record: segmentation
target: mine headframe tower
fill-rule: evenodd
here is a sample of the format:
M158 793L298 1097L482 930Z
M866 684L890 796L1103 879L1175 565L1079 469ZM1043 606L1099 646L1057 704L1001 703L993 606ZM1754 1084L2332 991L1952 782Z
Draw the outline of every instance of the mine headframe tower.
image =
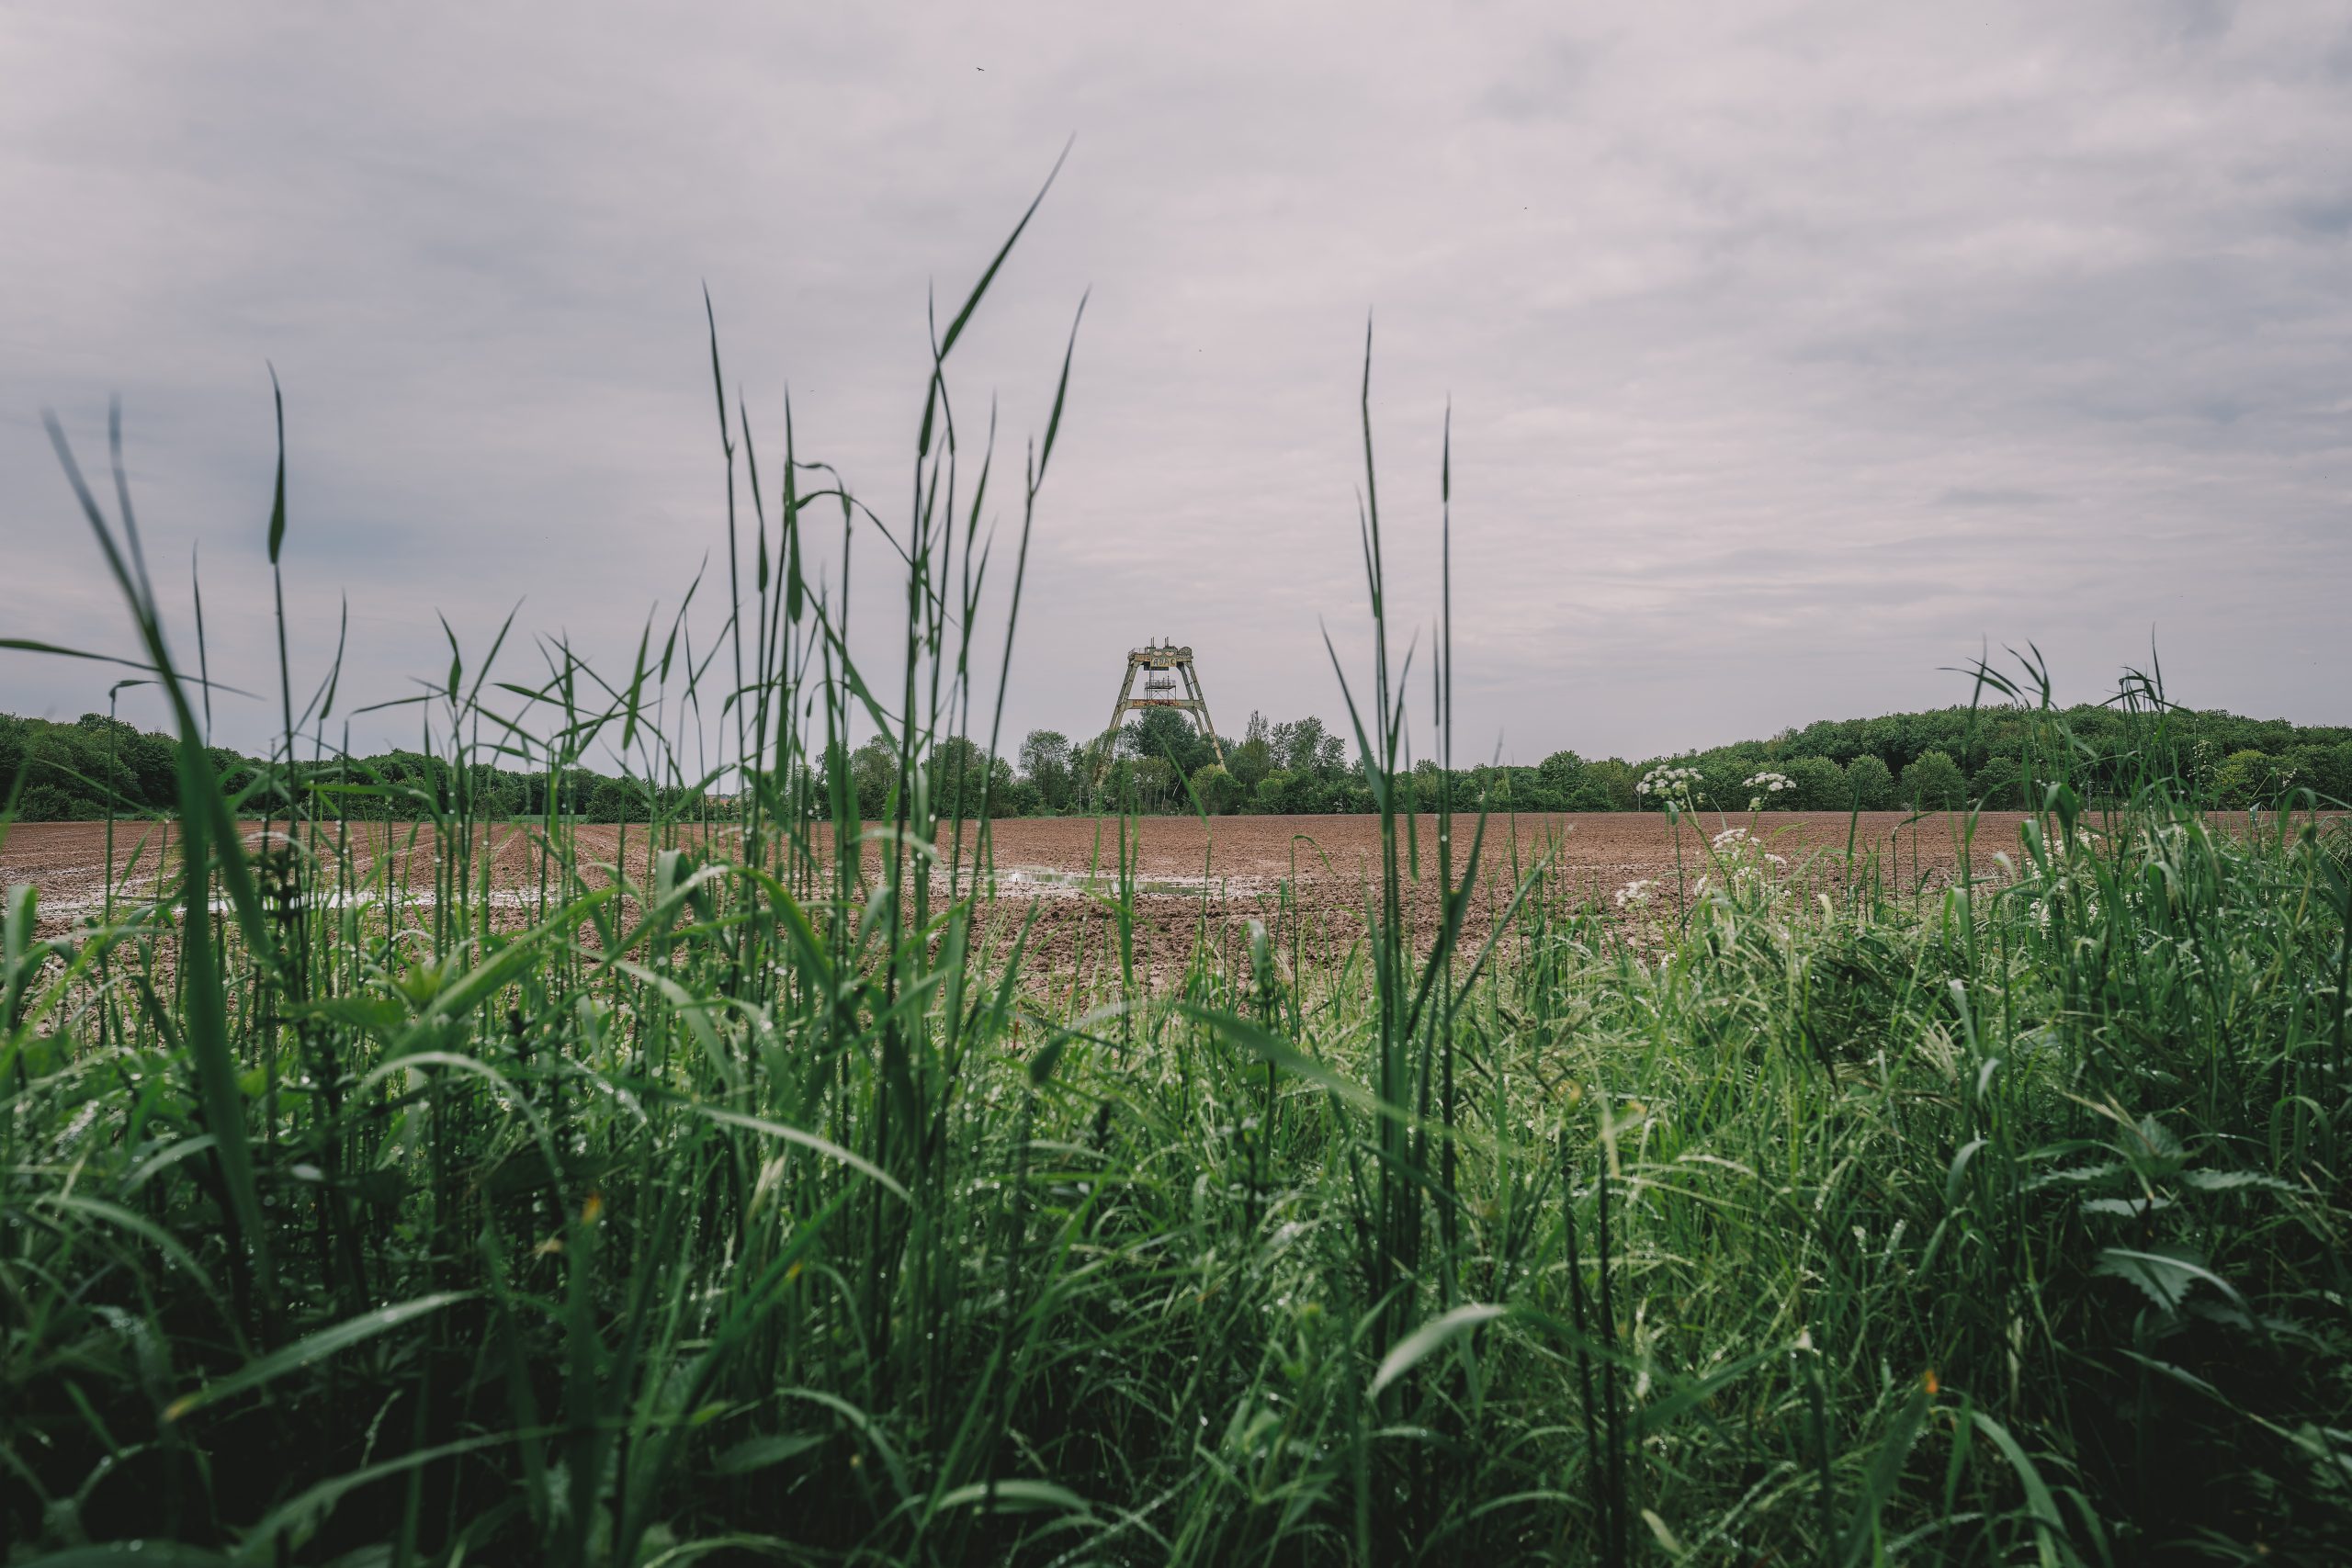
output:
M1171 708L1190 714L1198 730L1207 739L1219 765L1224 765L1221 743L1210 717L1190 647L1176 647L1171 640L1130 650L1123 684L1109 725L1098 748L1091 785L1099 789L1109 769L1120 727L1128 712L1154 708ZM1144 677L1141 694L1136 692L1138 673Z

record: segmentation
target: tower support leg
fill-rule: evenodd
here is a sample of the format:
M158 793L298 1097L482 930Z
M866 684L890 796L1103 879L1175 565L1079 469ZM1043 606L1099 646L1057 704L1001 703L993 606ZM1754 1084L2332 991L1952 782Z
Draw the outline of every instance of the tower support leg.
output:
M1205 703L1204 691L1193 663L1189 660L1179 666L1192 698L1197 725L1209 740L1218 766L1226 766L1220 740L1216 731Z
M1107 774L1122 718L1127 710L1139 663L1131 656L1111 720L1099 746L1090 793L1099 791Z

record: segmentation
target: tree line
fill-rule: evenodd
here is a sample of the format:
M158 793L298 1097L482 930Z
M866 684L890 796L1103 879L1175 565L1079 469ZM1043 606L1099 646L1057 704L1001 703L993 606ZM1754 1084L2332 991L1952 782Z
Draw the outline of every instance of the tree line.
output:
M2307 791L2324 804L2352 803L2352 728L2247 718L2222 711L2167 710L2157 724L2104 705L2080 705L2061 710L1962 705L1858 719L1819 721L1764 739L1637 761L1558 750L1532 765L1484 764L1453 773L1455 803L1523 811L1624 811L1657 806L1662 796L1641 790L1642 781L1667 767L1689 770L1681 794L1697 806L1724 810L1951 809L1973 804L1997 809L2025 807L2039 750L2064 739L2070 779L2089 799L2121 797L2150 767L2185 784L2215 808L2242 808L2287 803ZM1152 710L1121 728L1106 762L1099 742L1079 746L1056 731L1033 730L1023 744L1012 784L1018 812L1084 809L1098 797L1150 810L1310 814L1374 811L1370 791L1341 738L1316 718L1272 724L1254 712L1239 741L1227 744L1222 765L1205 739L1174 710ZM1436 761L1423 760L1410 773L1408 806L1432 807L1445 780ZM1779 787L1752 782L1771 774Z
M2149 730L2111 707L2085 705L2052 713L2027 707L1948 708L1812 724L1770 737L1640 761L1558 750L1532 765L1484 764L1453 772L1456 805L1522 811L1623 811L1656 806L1640 783L1662 767L1689 770L1681 793L1701 807L1827 810L2024 807L2039 737L2064 734L2073 778L2088 795L2121 795L2148 762ZM1079 742L1054 729L1032 729L1010 759L957 737L934 747L927 772L943 817L1040 816L1115 807L1145 811L1316 815L1370 812L1375 807L1352 748L1317 716L1275 723L1254 712L1241 736L1216 749L1176 710L1150 710L1108 736ZM734 814L738 797L686 781L659 785L577 765L535 772L397 750L362 758L306 760L280 769L227 749L211 750L215 772L231 795L307 794L324 814L407 818L459 810L488 818L563 815L598 823ZM177 801L175 741L95 712L69 723L0 714L0 805L20 821L166 815ZM2164 716L2162 768L2217 808L2267 807L2310 793L2324 804L2352 803L2352 727L2302 726L2211 711L2176 710ZM848 795L868 820L886 817L899 761L890 745L876 739L798 770L781 799L816 816L828 812L837 758ZM1436 761L1423 760L1409 775L1408 806L1433 807L1444 782ZM1785 781L1778 789L1749 783L1766 773Z
M554 770L513 770L481 761L459 764L432 753L397 750L362 758L322 757L277 766L225 748L210 748L212 766L225 794L259 811L266 799L282 809L290 795L303 797L321 815L410 819L460 811L489 818L542 816L549 810L594 822L639 821L695 810L705 801L704 792L684 784L656 785L574 765ZM176 808L176 741L106 715L90 712L69 723L0 714L0 806L19 820L99 820L109 815L162 818Z

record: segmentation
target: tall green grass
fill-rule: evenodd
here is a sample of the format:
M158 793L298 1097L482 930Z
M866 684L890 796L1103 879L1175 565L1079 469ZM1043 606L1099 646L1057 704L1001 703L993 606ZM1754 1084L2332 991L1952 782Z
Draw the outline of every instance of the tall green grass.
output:
M1425 687L1392 647L1367 356L1362 545L1374 637L1371 670L1343 676L1383 833L1360 927L1327 962L1291 904L1241 941L1203 912L1191 961L1157 987L1136 968L1134 824L1113 816L1075 957L1035 963L1028 909L997 896L984 811L969 859L931 763L994 731L1011 653L981 671L977 629L991 570L1021 581L1063 393L1010 481L949 397L948 360L1012 242L936 337L906 507L886 522L781 434L757 442L712 342L731 547L722 639L698 649L684 611L611 677L554 643L533 675L462 647L413 716L428 750L561 773L609 746L650 786L741 782L741 826L661 813L605 864L554 808L531 826L528 897L494 886L478 813L351 773L338 789L222 796L200 749L205 695L170 648L115 449L110 505L59 451L183 738L174 881L46 941L30 889L11 889L0 934L0 1524L9 1562L1723 1562L2328 1561L2352 1535L2352 1344L2346 1342L2346 843L2301 818L2228 831L2181 802L2155 683L2134 689L2141 778L2120 813L2082 811L2062 720L2041 727L2034 818L1950 888L1831 863L1785 874L1752 841L1714 850L1689 908L1632 920L1514 837L1498 866L1475 802L1442 799L1434 845L1396 806L1409 715L1421 699L1450 765L1452 641L1442 620ZM852 558L878 549L905 587L898 655L871 681L846 637ZM303 708L282 660L280 760L337 754L334 670ZM899 763L885 821L861 822L841 763L857 729L890 737ZM684 737L717 730L729 754L686 756ZM1471 944L1473 899L1506 913Z

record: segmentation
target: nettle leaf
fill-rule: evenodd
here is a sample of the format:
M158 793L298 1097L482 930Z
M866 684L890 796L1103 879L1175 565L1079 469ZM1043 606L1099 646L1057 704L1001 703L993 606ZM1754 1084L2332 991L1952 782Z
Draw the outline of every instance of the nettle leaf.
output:
M2202 1280L2228 1289L2205 1265L2201 1256L2189 1249L2171 1247L2155 1247L2145 1249L2106 1248L2100 1254L2093 1274L2123 1279L2137 1287L2165 1313L2177 1312L2196 1282Z
M2097 1165L2073 1168L2046 1173L2031 1179L2024 1184L2024 1190L2035 1190L2060 1183L2090 1184L2104 1181L2126 1173L2130 1168L2120 1163L2109 1162Z
M2231 1171L2188 1170L2180 1174L2180 1180L2186 1185L2199 1191L2213 1192L2256 1190L2292 1193L2301 1190L2294 1184L2262 1173L2240 1170Z
M2143 1197L2085 1199L2079 1206L2085 1214L2109 1215L2128 1218L2138 1218L2154 1211L2172 1206L2172 1200L2160 1197Z
M2168 1175L2185 1162L2185 1149L2179 1139L2151 1113L2142 1119L2135 1128L2135 1139L2129 1146L2133 1164L2143 1169Z
M2186 1307L2186 1314L2206 1321L2250 1332L2259 1332L2274 1338L2292 1341L2316 1352L2326 1353L2326 1343L2318 1336L2293 1319L2278 1315L2254 1314L2241 1306L2198 1301Z

